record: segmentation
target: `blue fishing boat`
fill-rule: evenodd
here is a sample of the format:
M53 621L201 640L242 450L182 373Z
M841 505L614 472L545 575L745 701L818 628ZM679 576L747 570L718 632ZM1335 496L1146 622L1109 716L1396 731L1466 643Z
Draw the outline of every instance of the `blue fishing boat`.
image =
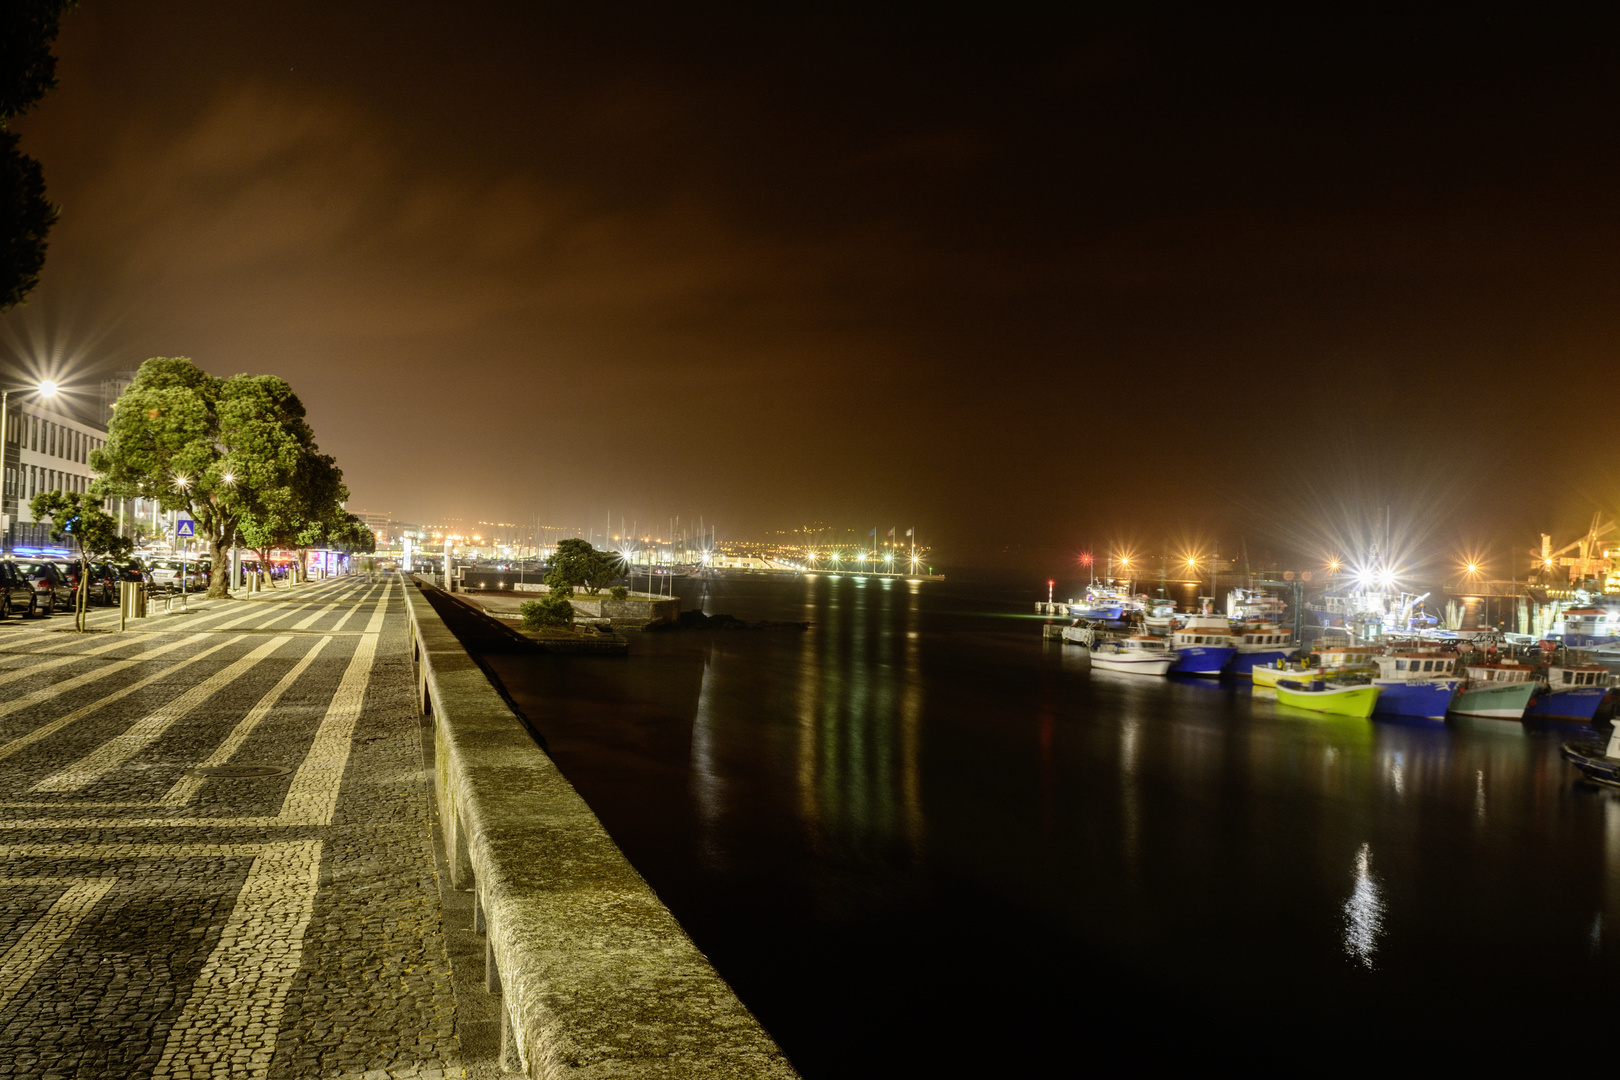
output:
M1124 586L1116 586L1109 582L1089 584L1083 603L1069 605L1069 614L1075 618L1115 622L1121 621L1127 612L1135 606L1128 583Z
M1524 713L1525 718L1564 720L1590 723L1610 691L1610 672L1600 665L1564 666L1554 665L1547 669L1545 690L1538 693Z
M1210 608L1210 598L1199 598L1203 601L1201 613L1188 615L1183 623L1174 630L1171 636L1173 647L1178 656L1176 663L1171 669L1171 673L1197 676L1218 677L1230 663L1237 652L1231 627L1225 616L1214 614Z
M1254 667L1274 667L1277 662L1289 660L1296 652L1291 635L1274 622L1263 619L1250 619L1233 628L1233 643L1236 651L1227 668L1228 673L1237 677L1251 677Z
M1380 689L1374 714L1437 719L1445 718L1458 689L1464 680L1455 674L1456 655L1441 652L1397 650L1376 658L1380 674L1372 680Z
M1608 745L1593 742L1565 743L1561 748L1562 756L1572 764L1589 780L1612 786L1620 786L1620 746L1616 746L1617 738L1612 736Z

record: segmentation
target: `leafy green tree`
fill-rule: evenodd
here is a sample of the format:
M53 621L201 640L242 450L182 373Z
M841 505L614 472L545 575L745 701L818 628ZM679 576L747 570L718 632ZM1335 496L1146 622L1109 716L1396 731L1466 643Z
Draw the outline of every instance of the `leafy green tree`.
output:
M9 0L0 6L0 312L18 304L37 284L45 259L48 233L58 218L59 209L47 200L42 168L36 160L20 152L18 136L9 130L10 122L56 86L55 59L51 52L62 14L73 5L71 0Z
M301 402L285 381L275 377L240 375L222 379L202 371L187 358L154 358L146 361L116 404L106 446L91 455L91 466L102 475L91 490L94 497L145 497L155 499L163 510L188 512L196 521L199 541L207 540L216 568L226 565L227 554L249 516L258 519L291 501L295 517L308 505L302 481L313 471L310 461L321 458ZM229 575L215 574L207 595L228 598Z
M342 481L342 473L331 456L318 453L311 438L308 452L302 455L291 478L282 487L262 494L244 514L242 524L243 542L257 552L264 564L268 563L270 551L275 548L292 549L299 554L298 580L304 579L307 551L325 545L327 534L345 516L341 505L348 497L348 490Z
M587 540L570 537L559 542L551 560L551 568L545 583L553 589L564 588L572 589L581 588L593 595L622 575L622 560L615 552L596 550Z
M376 539L371 529L355 515L344 513L341 520L327 530L324 546L332 550L343 551L352 554L373 554L376 550Z
M106 560L123 562L133 550L133 542L119 533L117 523L91 495L59 490L37 493L29 503L33 518L38 521L49 520L52 524L50 535L55 540L71 539L78 550L81 562L81 583L76 599L76 626L83 631L87 606L88 563Z

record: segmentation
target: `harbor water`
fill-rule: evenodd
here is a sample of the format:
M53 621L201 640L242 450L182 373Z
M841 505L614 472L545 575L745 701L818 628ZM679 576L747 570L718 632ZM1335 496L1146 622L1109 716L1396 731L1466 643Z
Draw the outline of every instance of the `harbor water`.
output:
M1559 1016L1605 1015L1620 966L1620 793L1577 785L1558 744L1599 734L1576 725L1364 721L1290 710L1239 682L1091 672L1083 649L1043 640L1033 606L1046 584L955 572L942 584L848 577L732 578L681 584L688 604L750 620L804 620L810 628L657 632L635 636L629 659L492 655L486 660L623 849L807 1077L1011 1074L1122 1053L1187 1064L1321 1054L1333 1063L1396 1050L1457 1061L1545 1041Z

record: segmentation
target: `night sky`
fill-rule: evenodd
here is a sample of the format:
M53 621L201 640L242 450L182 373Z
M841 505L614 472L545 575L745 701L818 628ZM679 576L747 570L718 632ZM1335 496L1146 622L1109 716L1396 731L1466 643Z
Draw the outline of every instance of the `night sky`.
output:
M292 381L353 490L350 507L427 523L453 518L584 525L704 517L724 539L821 522L848 528L915 526L941 562L1043 566L1086 547L1245 544L1255 553L1341 549L1389 512L1399 534L1443 563L1461 548L1526 548L1546 529L1563 545L1620 492L1613 424L1620 313L1620 65L1609 27L1500 21L1320 23L1069 15L991 6L976 12L454 4L146 4L88 0L62 24L58 90L16 125L62 210L40 290L5 319L5 340L32 365L71 357L63 378L89 381L153 355L189 355L214 373L271 372Z

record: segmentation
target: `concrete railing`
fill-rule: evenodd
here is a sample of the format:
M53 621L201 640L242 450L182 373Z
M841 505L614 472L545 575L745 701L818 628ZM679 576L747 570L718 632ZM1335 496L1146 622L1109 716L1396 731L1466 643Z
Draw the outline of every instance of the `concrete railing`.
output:
M433 717L436 751L435 788L454 888L475 891L474 929L486 935L486 987L503 998L502 1066L530 1077L635 1077L791 1078L797 1075L780 1050L623 855L589 807L539 746L416 586L407 585L420 703Z

